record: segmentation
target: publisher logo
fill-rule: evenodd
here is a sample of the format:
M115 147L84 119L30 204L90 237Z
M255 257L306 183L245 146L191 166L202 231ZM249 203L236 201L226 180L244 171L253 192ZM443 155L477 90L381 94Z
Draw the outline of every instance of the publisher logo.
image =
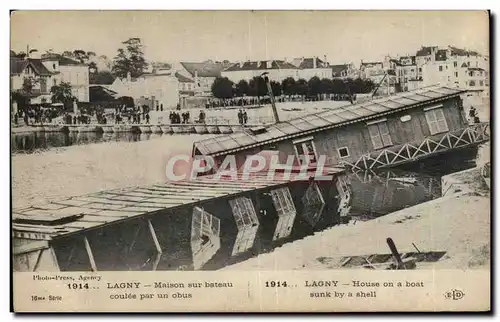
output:
M462 291L458 289L452 289L452 290L445 292L444 295L446 299L457 300L458 300L462 299L465 295L466 294Z

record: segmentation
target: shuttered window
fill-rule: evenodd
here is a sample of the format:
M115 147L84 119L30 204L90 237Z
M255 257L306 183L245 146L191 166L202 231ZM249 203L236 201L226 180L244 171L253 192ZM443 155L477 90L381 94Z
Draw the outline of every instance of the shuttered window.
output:
M441 108L437 108L435 109L429 110L425 112L425 115L427 123L428 123L431 135L437 134L438 133L447 132L449 129L442 109Z
M386 122L381 122L374 124L368 125L368 127L372 143L374 147L374 149L378 149L392 145L392 142L388 127Z

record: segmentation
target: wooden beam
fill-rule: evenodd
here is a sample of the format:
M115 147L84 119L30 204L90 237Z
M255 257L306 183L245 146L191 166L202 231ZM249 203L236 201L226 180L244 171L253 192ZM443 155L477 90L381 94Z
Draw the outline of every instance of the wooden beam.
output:
M162 252L161 245L160 245L156 234L153 226L151 220L148 220L148 224L149 230L150 232L158 254L162 254Z
M87 253L90 263L92 271L96 272L97 270L97 269L94 257L88 240L86 236L84 236L83 239Z

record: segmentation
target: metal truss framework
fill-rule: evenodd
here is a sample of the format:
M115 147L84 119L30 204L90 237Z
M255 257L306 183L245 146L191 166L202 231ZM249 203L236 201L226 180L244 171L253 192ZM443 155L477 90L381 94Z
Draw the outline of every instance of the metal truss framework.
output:
M410 162L454 149L475 145L489 140L489 123L479 123L467 127L458 131L450 132L425 138L422 142L414 142L395 147L389 147L385 149L369 153L362 156L354 162L343 161L344 166L353 170L367 170L394 166Z

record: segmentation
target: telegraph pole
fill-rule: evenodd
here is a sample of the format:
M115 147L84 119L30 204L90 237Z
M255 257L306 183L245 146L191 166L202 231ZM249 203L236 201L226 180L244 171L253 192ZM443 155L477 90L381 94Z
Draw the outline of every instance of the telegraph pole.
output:
M268 77L267 76L268 72L264 72L266 73L261 74L261 76L264 80L266 84L268 92L268 94L270 98L273 112L275 123L279 123L280 122L276 106L275 101L274 95L273 94L271 85Z

